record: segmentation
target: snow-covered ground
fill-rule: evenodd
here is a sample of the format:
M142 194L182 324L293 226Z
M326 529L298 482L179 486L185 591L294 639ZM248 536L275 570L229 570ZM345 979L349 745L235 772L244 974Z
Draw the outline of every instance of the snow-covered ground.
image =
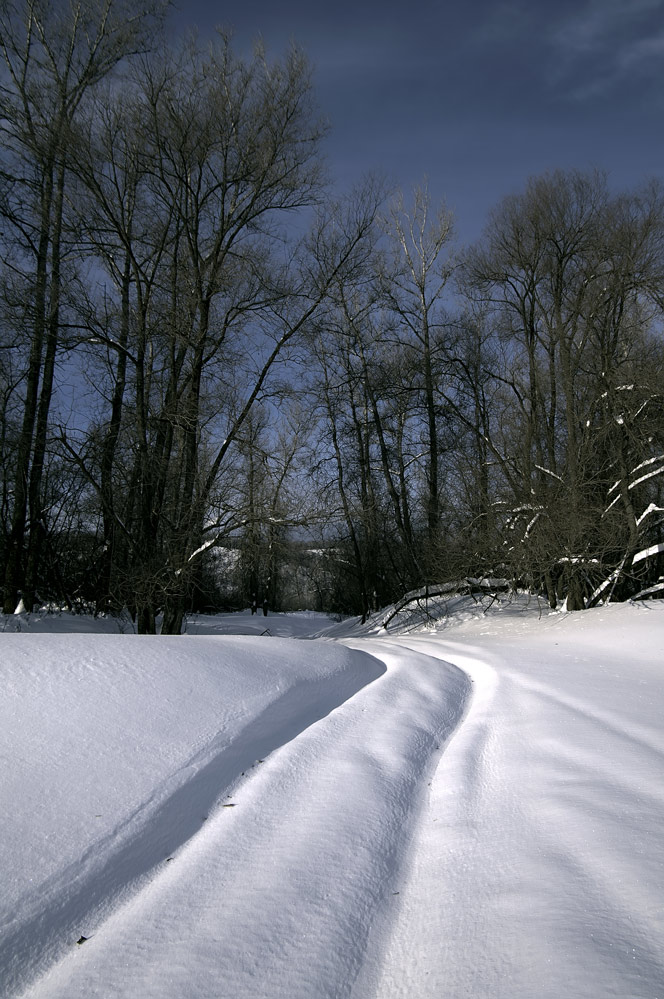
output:
M433 627L351 628L311 614L197 618L180 639L119 634L117 624L59 615L0 622L0 992L2 996L127 999L429 999L664 998L664 603L618 605L577 614L550 614L517 602L485 610L467 600Z

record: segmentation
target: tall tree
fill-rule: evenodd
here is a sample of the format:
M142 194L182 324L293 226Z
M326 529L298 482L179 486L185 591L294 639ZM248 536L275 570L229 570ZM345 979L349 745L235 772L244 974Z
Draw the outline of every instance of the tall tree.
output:
M2 100L3 169L6 182L1 208L5 222L4 239L5 253L20 276L30 303L24 337L27 351L23 413L16 457L11 526L8 540L4 582L4 609L13 611L22 588L24 603L30 608L35 595L38 559L44 527L41 503L41 486L57 353L61 337L62 271L65 248L64 220L72 129L86 96L123 59L144 46L146 37L163 5L156 2L136 8L123 0L74 0L70 3L52 4L42 0L25 0L21 3L4 3L0 12L0 49L3 59L0 96ZM26 526L29 530L28 551L24 551Z
M235 57L227 37L222 35L204 52L189 42L178 52L144 60L118 110L96 115L83 135L79 174L89 190L81 223L108 278L89 307L90 344L107 372L101 383L107 399L86 466L102 503L105 550L110 536L119 538L124 597L135 609L141 631L154 631L157 609L164 609L163 631L179 632L199 559L229 528L225 512L217 523L214 513L233 506L219 501L219 486L243 439L254 408L273 392L272 377L283 357L325 301L331 283L355 267L377 206L370 192L343 208L319 207L310 239L301 239L289 219L303 209L315 209L323 194L318 144L323 131L314 107L307 63L295 49L280 62L269 63L260 48L249 62ZM131 454L129 474L115 458ZM82 448L68 443L73 459Z
M384 303L391 316L394 337L406 356L412 355L413 386L416 390L415 397L408 404L422 410L424 427L427 545L437 547L441 508L440 496L441 482L440 464L442 440L441 417L443 402L441 387L447 376L449 346L445 341L451 325L445 322L444 293L452 269L449 254L449 246L452 235L452 217L443 204L435 211L426 187L414 190L411 208L406 207L403 196L397 198L386 222L388 244L381 272L381 290Z
M502 346L502 365L492 373L500 387L504 410L493 421L491 449L500 461L503 477L504 524L509 536L512 562L520 551L522 568L537 580L544 579L552 605L563 594L570 609L582 607L593 589L593 582L616 557L606 519L602 515L607 490L616 477L626 485L629 473L657 439L645 418L638 429L631 419L630 458L620 452L627 443L625 433L608 433L608 426L623 416L608 416L628 383L643 402L636 380L640 359L653 350L651 331L661 312L662 239L664 218L661 193L653 187L633 195L612 196L601 174L559 173L531 180L524 194L506 199L492 215L484 242L470 254L464 270L471 296L482 304ZM638 545L631 499L623 489L624 545ZM638 402L631 411L645 413Z

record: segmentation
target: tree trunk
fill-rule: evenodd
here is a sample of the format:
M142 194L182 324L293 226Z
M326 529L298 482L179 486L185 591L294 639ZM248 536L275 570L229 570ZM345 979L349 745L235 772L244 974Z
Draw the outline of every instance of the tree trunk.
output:
M61 261L61 243L66 169L64 159L60 159L57 169L52 227L50 294L48 324L40 396L36 423L32 466L30 470L29 493L30 531L29 535L24 598L26 605L31 607L35 601L40 559L46 538L46 530L42 500L42 483L57 351L59 343L60 325Z
M22 588L24 577L23 553L28 510L28 494L34 429L37 418L40 382L42 371L44 338L46 333L46 309L48 274L48 258L50 241L54 175L54 164L51 160L44 169L41 202L40 233L37 249L34 306L34 318L28 367L22 425L17 449L12 518L7 547L7 558L5 571L3 607L5 613L13 613L18 603L18 593Z

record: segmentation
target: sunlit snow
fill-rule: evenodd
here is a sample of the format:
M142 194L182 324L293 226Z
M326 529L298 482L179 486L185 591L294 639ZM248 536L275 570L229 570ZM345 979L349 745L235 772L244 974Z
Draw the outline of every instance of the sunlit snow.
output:
M0 644L0 844L0 994L7 997L166 999L394 999L663 997L664 974L664 603L633 603L565 615L506 598L480 604L468 597L450 602L436 625L394 618L391 626L336 624L318 615L232 615L192 620L181 639L119 634L117 623L57 615L4 618Z

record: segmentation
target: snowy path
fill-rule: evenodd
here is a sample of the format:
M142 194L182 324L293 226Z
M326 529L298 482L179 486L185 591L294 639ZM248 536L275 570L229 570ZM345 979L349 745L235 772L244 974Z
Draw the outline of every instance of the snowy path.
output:
M308 643L240 638L169 639L58 634L60 635L2 635L2 698L0 702L0 841L2 848L0 907L0 995L13 995L71 948L79 936L90 936L114 909L153 878L171 855L198 836L212 810L260 759L291 740L384 672L383 664L330 643L317 647L315 657L301 653Z
M3 995L39 999L345 999L560 999L664 999L664 654L664 605L650 608L621 607L548 619L484 617L436 634L310 642L244 638L142 639L142 669L130 666L138 638L98 639L44 693L42 661L24 667L25 635L3 637L16 662L16 691L22 720L0 701L0 724L16 725L0 752L15 761L13 795L27 789L27 827L0 813L10 863L46 887L34 894L15 892L0 913L0 989ZM65 713L87 752L110 814L123 817L103 841L91 841L89 810L100 811L93 787L47 789L63 766L42 756L41 786L29 773L37 751L67 740L52 722ZM25 722L34 700L45 714L41 743ZM56 644L40 636L39 655L64 659ZM51 817L39 810L39 794L49 798ZM112 777L119 764L131 786ZM20 835L33 838L22 854ZM33 694L21 699L26 678ZM83 766L72 777L84 785Z
M372 641L372 650L380 664L371 671L372 681L249 770L228 798L139 892L107 918L81 923L86 945L73 949L24 994L72 999L97 995L162 999L188 997L336 997L349 996L367 949L369 936L394 904L399 874L419 810L423 805L431 761L461 717L470 688L465 674L426 655L413 655ZM143 838L154 839L158 824L152 823L124 848L121 861L144 850ZM107 871L92 870L89 876L91 890L108 881ZM307 655L317 655L319 646L307 642ZM169 800L168 818L178 813ZM368 656L353 652L365 664Z
M373 994L381 999L411 996L496 999L575 999L615 996L624 999L661 999L664 995L664 738L662 734L664 646L660 612L658 640L613 628L598 651L598 636L581 617L562 621L534 642L531 634L519 638L472 633L467 642L420 638L401 641L417 651L435 652L462 667L474 681L476 696L464 723L447 748L433 781L427 810L420 823L398 915Z

